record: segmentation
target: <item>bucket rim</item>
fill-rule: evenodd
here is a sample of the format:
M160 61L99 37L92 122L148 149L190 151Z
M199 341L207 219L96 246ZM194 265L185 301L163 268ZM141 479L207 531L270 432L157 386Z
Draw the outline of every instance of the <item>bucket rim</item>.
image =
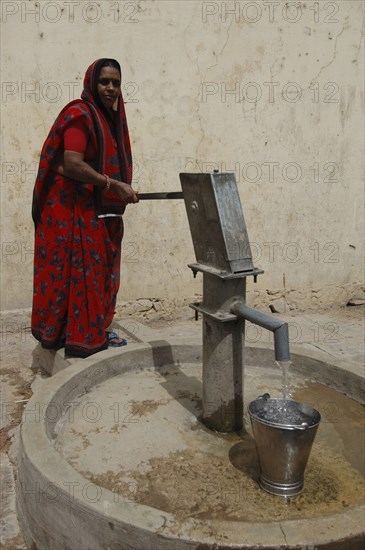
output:
M265 425L288 430L304 430L317 428L321 420L321 415L319 411L309 404L296 400L285 398L268 398L264 395L257 398L249 403L248 407L248 411L251 421L254 420ZM308 409L313 415L314 422L310 424L304 423L300 424L294 423L281 423L261 418L257 415L258 411L254 411L250 408L256 403L279 403L277 402L286 403L292 403Z

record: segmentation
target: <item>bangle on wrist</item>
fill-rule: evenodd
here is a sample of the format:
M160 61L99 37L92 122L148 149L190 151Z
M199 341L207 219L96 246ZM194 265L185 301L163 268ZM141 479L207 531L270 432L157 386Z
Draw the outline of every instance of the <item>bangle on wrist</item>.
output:
M106 178L106 183L104 187L104 189L108 191L110 189L111 183L110 179L108 175L104 174L105 180Z

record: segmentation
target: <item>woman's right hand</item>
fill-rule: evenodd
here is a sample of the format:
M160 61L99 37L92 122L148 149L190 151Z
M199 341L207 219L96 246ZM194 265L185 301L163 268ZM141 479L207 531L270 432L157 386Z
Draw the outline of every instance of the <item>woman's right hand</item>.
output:
M121 200L125 201L127 203L135 203L139 202L138 194L134 191L131 185L110 178L110 189L114 192L119 196Z

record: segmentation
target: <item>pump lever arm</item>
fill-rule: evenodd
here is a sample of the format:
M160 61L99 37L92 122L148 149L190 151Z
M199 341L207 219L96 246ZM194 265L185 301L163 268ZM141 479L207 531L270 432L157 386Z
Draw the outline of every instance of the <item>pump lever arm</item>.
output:
M139 200L151 200L170 199L183 199L183 192L161 192L159 193L137 193Z

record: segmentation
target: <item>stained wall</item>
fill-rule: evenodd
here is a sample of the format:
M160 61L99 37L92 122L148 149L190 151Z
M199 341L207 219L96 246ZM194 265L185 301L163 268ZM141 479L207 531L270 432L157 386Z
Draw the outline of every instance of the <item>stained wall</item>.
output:
M361 288L363 276L363 65L363 2L354 0L284 2L270 1L131 0L127 1L1 1L2 48L1 255L2 310L31 307L33 232L30 209L32 192L40 148L54 119L65 103L80 96L84 71L98 57L116 57L123 67L123 88L135 162L134 187L144 192L180 190L178 172L234 171L236 176L256 267L266 270L255 285L249 282L249 301L262 307L276 303L276 309L342 306ZM125 217L125 232L119 305L132 312L178 306L201 292L201 279L194 280L186 264L195 260L183 201L154 201L128 207Z

